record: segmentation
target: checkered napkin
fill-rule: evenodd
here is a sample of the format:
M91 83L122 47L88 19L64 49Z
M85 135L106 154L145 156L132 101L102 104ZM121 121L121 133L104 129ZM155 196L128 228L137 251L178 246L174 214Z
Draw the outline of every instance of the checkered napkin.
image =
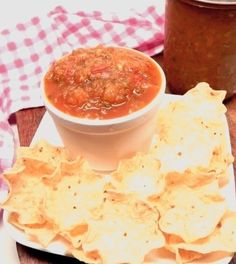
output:
M14 151L16 144L12 130L7 120L12 113L24 108L34 107L43 105L40 93L40 83L43 73L54 60L76 48L94 46L99 44L125 46L137 49L151 55L161 52L163 48L164 33L164 18L163 9L159 9L157 5L147 6L143 11L130 10L125 14L121 14L97 11L80 11L71 13L61 6L57 7L48 14L42 17L33 17L30 21L23 23L18 23L15 28L2 30L0 32L0 174L7 167L11 165L14 158Z

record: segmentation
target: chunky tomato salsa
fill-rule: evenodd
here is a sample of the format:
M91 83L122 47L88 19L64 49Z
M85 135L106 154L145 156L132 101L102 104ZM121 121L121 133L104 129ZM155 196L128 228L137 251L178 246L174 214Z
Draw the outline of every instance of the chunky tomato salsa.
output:
M101 119L109 119L123 116L142 108L150 102L158 92L160 88L161 79L160 74L153 62L140 54L129 49L114 47L97 46L93 48L80 48L67 55L54 63L46 74L44 79L45 85L45 93L52 104L60 110L70 115L82 118Z

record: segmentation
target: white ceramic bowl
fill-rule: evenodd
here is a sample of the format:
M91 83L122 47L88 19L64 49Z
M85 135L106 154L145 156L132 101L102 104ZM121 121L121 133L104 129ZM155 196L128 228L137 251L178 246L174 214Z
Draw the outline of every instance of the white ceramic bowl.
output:
M154 133L156 124L155 120L159 105L165 92L166 80L163 70L152 58L138 51L132 49L133 52L137 52L155 64L157 72L159 72L161 79L161 86L159 91L152 101L143 108L128 115L116 118L103 120L78 118L64 113L56 108L48 99L44 90L44 80L42 80L42 91L44 103L47 110L52 117L54 121L65 147L68 149L72 159L78 155L84 156L89 162L93 169L101 171L110 171L115 169L121 159L130 157L138 152L143 152L147 151Z

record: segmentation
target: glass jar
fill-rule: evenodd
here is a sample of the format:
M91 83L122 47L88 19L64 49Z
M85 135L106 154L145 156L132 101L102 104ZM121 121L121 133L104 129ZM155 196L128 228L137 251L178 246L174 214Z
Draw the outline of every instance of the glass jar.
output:
M166 74L168 86L171 92L177 94L183 94L200 82L204 81L209 83L212 88L217 89L222 89L227 91L227 98L236 93L236 1L208 0L166 0L166 15L165 32L164 55L164 69Z

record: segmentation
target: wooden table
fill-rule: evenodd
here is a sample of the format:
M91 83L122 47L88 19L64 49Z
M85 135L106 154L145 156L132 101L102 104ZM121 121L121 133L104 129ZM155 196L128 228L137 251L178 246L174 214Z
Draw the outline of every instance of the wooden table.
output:
M23 146L29 146L29 145L36 130L45 111L45 107L39 107L30 109L22 110L16 113L16 121L18 129L19 135L20 144ZM70 264L81 263L75 259L64 257L58 256L51 254L31 249L21 245L17 243L17 247L21 264L66 264ZM229 125L231 139L232 151L234 156L236 157L236 95L229 100L225 102L227 109L227 117ZM236 253L233 259L229 264L236 264ZM157 61L161 64L162 56L157 57ZM234 172L236 176L236 162L234 162Z

